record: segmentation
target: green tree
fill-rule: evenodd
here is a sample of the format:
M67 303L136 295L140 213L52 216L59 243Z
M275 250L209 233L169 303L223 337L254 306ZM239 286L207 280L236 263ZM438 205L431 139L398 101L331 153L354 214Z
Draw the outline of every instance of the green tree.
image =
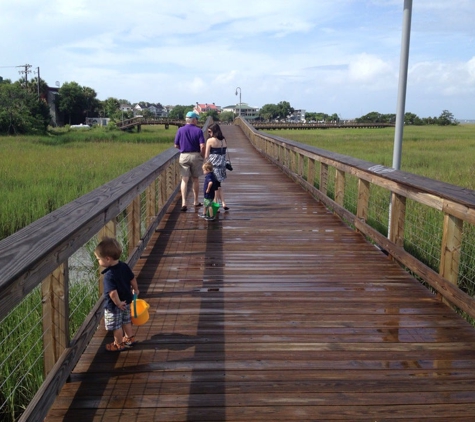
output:
M95 90L91 88L87 87L82 87L82 91L84 98L84 111L83 111L86 116L93 116L91 117L97 116L100 106L100 102L97 98L97 94Z
M423 125L423 121L415 114L410 112L406 112L404 118L404 124L407 125Z
M86 107L85 99L82 87L78 83L74 82L65 82L59 90L59 110L66 114L69 120L69 125L73 122L80 123L79 119Z
M234 113L230 111L225 111L220 113L219 118L220 121L225 123L229 123L233 122L234 118Z
M265 105L261 107L259 111L259 115L263 120L270 121L275 119L279 117L279 113L280 111L277 105L273 104L265 104Z
M200 119L199 120L204 123L209 116L211 116L214 122L215 121L219 121L219 114L217 110L209 110L209 111L200 115Z
M38 99L36 92L32 93L18 82L12 84L10 81L3 81L0 85L0 133L7 134L25 134L29 133L36 134L42 134L46 133L48 124L51 118L48 106L45 101Z
M291 114L294 112L294 108L292 107L291 106L289 102L285 101L282 101L277 104L277 105L279 112L279 118L284 119L285 119Z
M99 108L100 112L99 112L102 117L107 117L112 119L116 121L122 119L122 113L120 110L120 104L121 104L119 100L113 97L110 97L100 103Z
M41 99L47 100L48 90L48 86L46 82L42 79L40 78L38 83L38 78L36 77L28 81L27 87L28 91L32 93L33 94L38 95L38 87L39 89L39 95Z
M437 124L442 126L449 125L457 125L459 122L455 119L453 114L449 111L447 110L443 110L441 114L437 119Z
M186 105L177 105L170 111L169 116L169 118L173 119L184 120L187 112L193 110L194 106L192 105L184 106Z

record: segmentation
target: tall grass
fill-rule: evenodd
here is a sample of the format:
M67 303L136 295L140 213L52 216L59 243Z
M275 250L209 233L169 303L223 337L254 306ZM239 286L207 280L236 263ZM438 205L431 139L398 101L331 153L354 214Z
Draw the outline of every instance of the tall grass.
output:
M172 146L176 128L172 126L167 131L159 126L144 126L141 133L113 132L97 128L87 132L67 132L41 137L0 137L0 144L0 214L0 240L6 237L32 222L141 164Z
M475 125L460 125L456 126L405 126L403 134L401 165L401 170L475 190L475 135ZM266 132L309 145L383 165L388 167L392 167L394 143L394 128L384 128L380 129L356 129L270 130Z

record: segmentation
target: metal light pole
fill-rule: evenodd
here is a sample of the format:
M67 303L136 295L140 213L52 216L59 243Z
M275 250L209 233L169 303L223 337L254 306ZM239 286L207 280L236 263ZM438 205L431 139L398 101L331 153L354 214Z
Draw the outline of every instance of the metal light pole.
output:
M392 168L399 170L401 162L405 107L408 69L411 24L412 10L412 0L404 0L401 48L399 75L399 81L397 103L394 144ZM389 206L388 233L387 238L394 241L392 232L393 220L392 209L393 203L396 199L396 195L392 191Z
M239 117L241 117L241 89L242 88L238 87L236 89L235 95L238 95L238 89L239 91Z
M403 25L401 48L400 66L399 73L399 81L396 118L393 158L392 168L399 170L400 169L404 120L407 81L408 67L411 23L412 7L412 0L404 0Z

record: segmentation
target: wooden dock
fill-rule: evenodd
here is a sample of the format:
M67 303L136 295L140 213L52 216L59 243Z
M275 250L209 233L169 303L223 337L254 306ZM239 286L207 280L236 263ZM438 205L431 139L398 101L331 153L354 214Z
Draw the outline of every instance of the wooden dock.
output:
M236 126L223 126L234 167L224 185L229 212L220 212L218 221L207 222L197 216L199 211L192 207L185 213L180 212L180 200L173 205L134 271L138 278L142 298L150 303L150 321L137 329L138 344L132 350L114 354L105 351L105 345L113 339L101 326L50 410L46 421L337 421L475 421L475 329L384 254L352 230L257 153Z

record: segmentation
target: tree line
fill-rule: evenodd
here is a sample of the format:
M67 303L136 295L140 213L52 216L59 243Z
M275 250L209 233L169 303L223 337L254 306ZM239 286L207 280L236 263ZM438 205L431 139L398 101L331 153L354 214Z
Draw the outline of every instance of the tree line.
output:
M47 132L48 126L51 122L50 108L47 102L49 89L44 80L36 78L29 80L23 78L15 82L0 79L0 134L43 134ZM102 101L98 99L96 91L92 88L80 85L76 82L66 82L59 89L55 98L55 106L62 115L64 123L77 124L85 122L86 117L108 117L114 122L133 117L133 111L121 111L121 104L131 105L129 101L112 97ZM288 101L281 101L277 104L266 104L259 109L257 119L261 121L289 120L300 121L300 116L294 114L295 110ZM420 125L430 124L445 125L459 124L448 110L444 110L439 117L420 118L413 113L405 113L405 124ZM395 114L384 114L372 112L355 119L359 123L394 123L396 118ZM337 113L329 114L318 112L306 112L305 121L328 122L339 122L340 118ZM235 116L233 112L218 112L214 110L202 114L199 119L205 120L210 115L215 121L232 122ZM185 113L193 109L194 105L176 105L169 113L168 117L174 119L184 119ZM143 112L144 117L151 117L150 111L145 108ZM141 102L140 105L147 107L149 103ZM156 103L157 108L163 108L160 103Z

